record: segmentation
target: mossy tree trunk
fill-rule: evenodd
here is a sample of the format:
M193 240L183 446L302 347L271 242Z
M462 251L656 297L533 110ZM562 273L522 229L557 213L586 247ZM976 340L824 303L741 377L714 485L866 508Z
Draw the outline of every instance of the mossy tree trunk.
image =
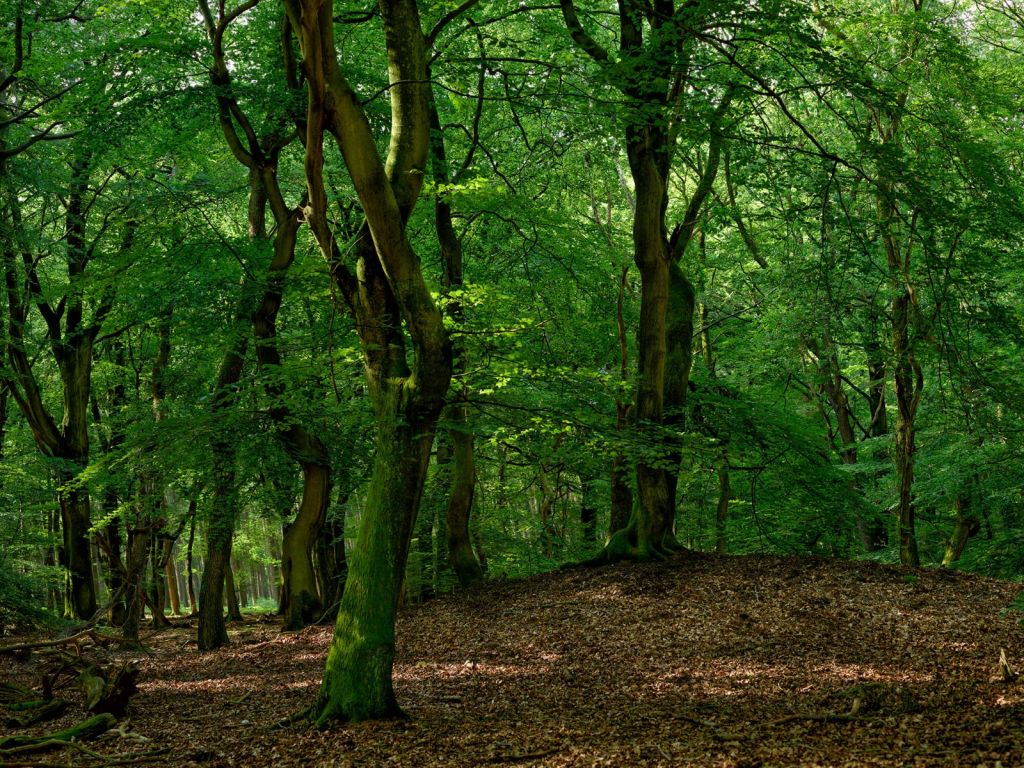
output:
M399 0L379 4L389 65L391 133L386 161L378 155L374 134L359 98L341 70L334 42L333 3L329 0L285 0L288 17L301 49L308 93L305 145L305 165L308 199L304 213L354 319L362 347L367 381L376 421L376 448L367 498L319 694L311 712L315 723L387 717L400 713L393 691L394 620L416 515L422 495L434 434L451 378L453 357L441 310L435 305L404 226L419 196L428 155L429 121L426 46L415 1ZM335 139L365 214L365 224L357 235L355 271L346 263L329 216L328 199L323 178L324 139L327 132Z

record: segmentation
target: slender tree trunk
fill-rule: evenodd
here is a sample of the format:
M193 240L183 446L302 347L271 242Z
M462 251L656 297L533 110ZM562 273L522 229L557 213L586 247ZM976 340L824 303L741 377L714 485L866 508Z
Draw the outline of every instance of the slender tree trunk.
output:
M343 487L338 490L334 513L328 515L325 525L321 529L318 545L318 557L322 588L322 600L324 607L323 619L334 620L344 592L348 568L345 544L345 508L348 498L348 493Z
M732 493L731 488L727 453L724 451L717 464L717 472L719 483L719 495L716 508L715 525L716 538L715 553L720 554L727 554L727 531L728 511Z
M919 566L920 562L915 529L915 508L913 498L914 469L916 456L916 433L915 418L923 383L921 371L910 349L909 328L910 296L904 293L894 299L892 306L894 328L893 348L896 361L894 373L897 416L894 438L894 457L896 469L898 496L897 513L899 532L900 561L903 565Z
M191 499L189 506L189 533L187 545L186 562L186 575L187 587L190 609L190 615L194 616L198 614L198 607L194 585L194 545L196 525L197 500Z
M108 563L109 579L109 585L111 594L108 619L112 627L121 627L125 621L127 597L125 582L125 565L122 558L121 520L113 516L104 528L105 538L105 551ZM117 496L112 491L108 491L104 500L104 513L111 514L118 504Z
M236 454L235 442L227 425L216 425L211 442L213 458L213 485L210 515L206 530L207 552L201 581L199 598L198 645L200 650L210 650L227 644L228 638L224 618L224 583L230 555L237 511ZM237 385L241 377L248 340L248 328L251 316L250 301L251 290L247 282L243 281L234 327L235 337L221 363L212 401L212 411L222 419L235 402Z
M238 594L236 587L232 558L228 557L224 569L225 595L228 620L239 622L243 620L240 608Z
M139 631L144 611L145 599L145 573L151 547L152 529L147 526L128 529L128 549L126 557L126 571L125 584L127 603L125 620L122 626L122 636L124 644L128 646L136 646L139 642Z
M330 487L330 467L307 462L302 465L303 479L303 491L300 509L295 520L285 526L282 548L282 590L281 608L284 615L286 629L299 629L315 621L323 610L323 603L318 592L312 556L314 545L320 535L323 521L329 501Z
M166 592L168 605L173 615L177 616L181 615L180 602L177 580L177 574L175 566L173 549L175 543L174 539L169 539L164 542L164 550L162 559L166 578Z
M633 502L633 494L629 483L630 465L626 455L620 448L613 453L611 465L611 492L609 528L609 536L626 528L629 523ZM627 401L626 391L629 374L628 363L628 346L624 313L624 305L629 267L624 265L621 272L618 291L616 316L620 358L620 385L616 400L616 431L621 436L625 436L629 423L630 407Z
M476 477L474 436L469 424L468 390L462 385L447 410L448 437L452 445L452 462L451 481L446 512L446 526L449 561L461 585L466 586L484 577L470 537L470 520L475 492ZM451 293L463 287L463 249L453 225L450 198L440 193L435 200L435 228L441 253L443 269L442 287L448 296L446 311L448 316L458 328L464 321L461 301ZM430 136L430 158L434 184L443 189L452 182L445 148L443 128L431 92L429 104ZM456 340L453 344L454 375L464 374L467 369L467 349ZM427 80L431 79L428 67Z

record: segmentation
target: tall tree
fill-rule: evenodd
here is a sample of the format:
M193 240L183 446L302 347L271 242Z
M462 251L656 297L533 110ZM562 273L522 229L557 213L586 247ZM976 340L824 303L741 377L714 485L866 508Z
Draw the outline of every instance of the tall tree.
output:
M363 514L313 719L320 724L332 719L355 720L391 716L399 712L392 684L395 615L416 514L422 495L435 428L449 386L452 368L451 347L441 311L432 298L405 227L422 188L429 143L429 97L425 40L416 3L408 0L380 3L390 87L391 132L387 158L381 159L366 111L340 65L334 38L334 9L331 1L287 0L286 9L301 50L308 91L305 145L305 165L308 201L303 211L352 315L360 339L368 388L376 419L376 451ZM325 137L336 141L366 218L354 247L358 262L353 272L334 234L324 178Z

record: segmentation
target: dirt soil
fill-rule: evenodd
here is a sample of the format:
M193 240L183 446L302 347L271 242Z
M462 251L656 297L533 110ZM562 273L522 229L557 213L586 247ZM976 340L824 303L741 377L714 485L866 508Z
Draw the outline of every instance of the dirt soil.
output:
M232 625L230 648L199 654L188 622L145 638L150 653L114 652L141 665L140 688L120 733L78 749L0 758L4 765L95 766L130 764L221 766L717 766L739 768L762 766L1024 766L1024 680L1004 682L998 668L1000 649L1024 671L1024 613L1006 610L1021 586L939 570L913 570L821 559L685 555L668 563L570 570L517 582L497 582L401 611L394 687L409 720L314 730L274 725L309 704L317 689L331 632L326 626L285 634L275 622L254 620ZM0 656L0 678L35 685L36 657L21 661ZM83 718L78 707L55 724L62 727Z

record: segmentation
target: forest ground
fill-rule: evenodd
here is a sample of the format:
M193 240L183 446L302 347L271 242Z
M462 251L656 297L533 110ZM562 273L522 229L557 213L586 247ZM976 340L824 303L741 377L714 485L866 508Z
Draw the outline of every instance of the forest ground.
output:
M1024 667L1024 613L1006 610L1021 586L942 570L906 570L869 563L800 558L687 555L665 563L568 570L516 582L500 581L402 610L398 627L397 694L410 719L313 731L303 727L273 728L274 724L309 704L316 692L332 629L324 626L286 634L270 619L231 625L231 647L199 654L187 622L145 638L149 653L114 653L139 660L139 692L130 703L128 729L148 742L117 736L89 744L89 749L120 761L166 749L155 765L246 766L727 766L734 768L765 766L1024 766L1024 678L1007 684L998 673L999 648ZM102 766L114 763L73 749L19 758L17 765ZM34 661L0 657L0 678L33 684ZM81 708L57 725L82 719Z

